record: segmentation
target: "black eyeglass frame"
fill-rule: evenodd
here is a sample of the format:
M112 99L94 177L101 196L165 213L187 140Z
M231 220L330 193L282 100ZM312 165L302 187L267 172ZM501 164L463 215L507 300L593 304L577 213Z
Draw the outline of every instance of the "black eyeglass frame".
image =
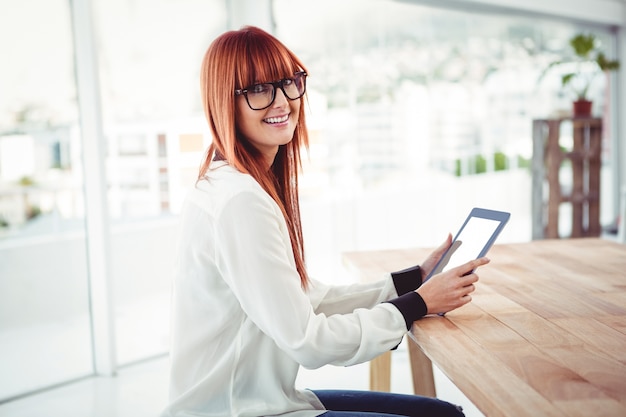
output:
M253 110L263 110L269 107L274 103L276 96L276 88L280 88L287 99L292 100L296 100L300 98L305 94L306 90L306 78L308 74L304 71L299 71L294 73L293 77L289 77L279 80L271 82L259 83L246 87L242 89L238 89L234 90L235 97L242 95L244 96L249 107ZM272 97L268 105L264 107L260 108L253 108L248 98L248 91L258 85L273 85ZM286 81L290 80L295 82L296 76L302 76L303 90L301 94L297 97L293 98L289 97L289 96L285 90L284 85Z

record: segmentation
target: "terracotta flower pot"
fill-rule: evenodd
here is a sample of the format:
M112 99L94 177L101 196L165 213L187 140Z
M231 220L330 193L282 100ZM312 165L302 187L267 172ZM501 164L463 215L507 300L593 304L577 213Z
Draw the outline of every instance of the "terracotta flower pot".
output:
M592 109L592 102L587 100L578 100L573 102L573 117L590 117Z

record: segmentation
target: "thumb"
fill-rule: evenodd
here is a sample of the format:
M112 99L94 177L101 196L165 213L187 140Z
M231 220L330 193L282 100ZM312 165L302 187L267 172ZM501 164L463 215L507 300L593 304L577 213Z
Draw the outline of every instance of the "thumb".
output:
M451 233L448 233L446 240L437 248L437 251L441 251L445 250L451 245L452 241L452 237Z

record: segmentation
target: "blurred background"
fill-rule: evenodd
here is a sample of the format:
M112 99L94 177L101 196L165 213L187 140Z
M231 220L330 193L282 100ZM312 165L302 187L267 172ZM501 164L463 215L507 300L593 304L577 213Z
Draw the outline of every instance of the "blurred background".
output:
M202 112L199 91L199 65L210 42L223 31L252 23L274 33L303 60L309 71L307 113L312 142L301 175L301 199L308 268L317 279L341 284L355 279L341 268L342 251L438 245L449 232L455 232L471 208L477 206L512 212L511 220L499 241L526 241L532 239L531 173L533 120L568 115L573 97L563 90L559 73L542 74L550 63L572 56L569 40L578 33L592 33L607 57L625 59L626 2L622 0L469 1L319 0L0 0L0 404L93 375L113 375L127 366L167 355L169 331L169 292L175 255L177 216L187 190L193 186L202 156L211 139ZM624 69L597 77L590 87L595 116L603 119L601 186L601 222L610 236L619 219L619 191L624 179L625 146ZM564 207L558 230L568 235L568 207ZM562 141L571 141L571 125L562 122Z

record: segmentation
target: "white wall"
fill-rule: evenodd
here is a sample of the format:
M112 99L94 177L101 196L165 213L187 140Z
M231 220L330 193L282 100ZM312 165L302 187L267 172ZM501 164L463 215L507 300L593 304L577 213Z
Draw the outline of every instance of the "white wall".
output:
M254 25L272 33L275 32L275 23L272 14L272 0L227 0L228 12L228 25L229 29L234 30L238 29L245 25Z
M622 0L395 0L409 3L424 4L440 7L447 7L464 10L500 11L532 13L541 15L607 25L623 26L625 22L626 1Z
M0 242L0 293L13 295L4 298L0 308L0 328L27 326L43 323L62 322L87 313L89 308L86 295L88 290L85 278L87 271L85 236L84 231L67 233L61 236L55 234L30 238L12 239ZM160 291L169 292L171 272L174 266L170 255L175 248L177 225L175 218L115 227L112 231L111 277L113 281L117 304L126 304ZM45 281L40 277L50 277Z

